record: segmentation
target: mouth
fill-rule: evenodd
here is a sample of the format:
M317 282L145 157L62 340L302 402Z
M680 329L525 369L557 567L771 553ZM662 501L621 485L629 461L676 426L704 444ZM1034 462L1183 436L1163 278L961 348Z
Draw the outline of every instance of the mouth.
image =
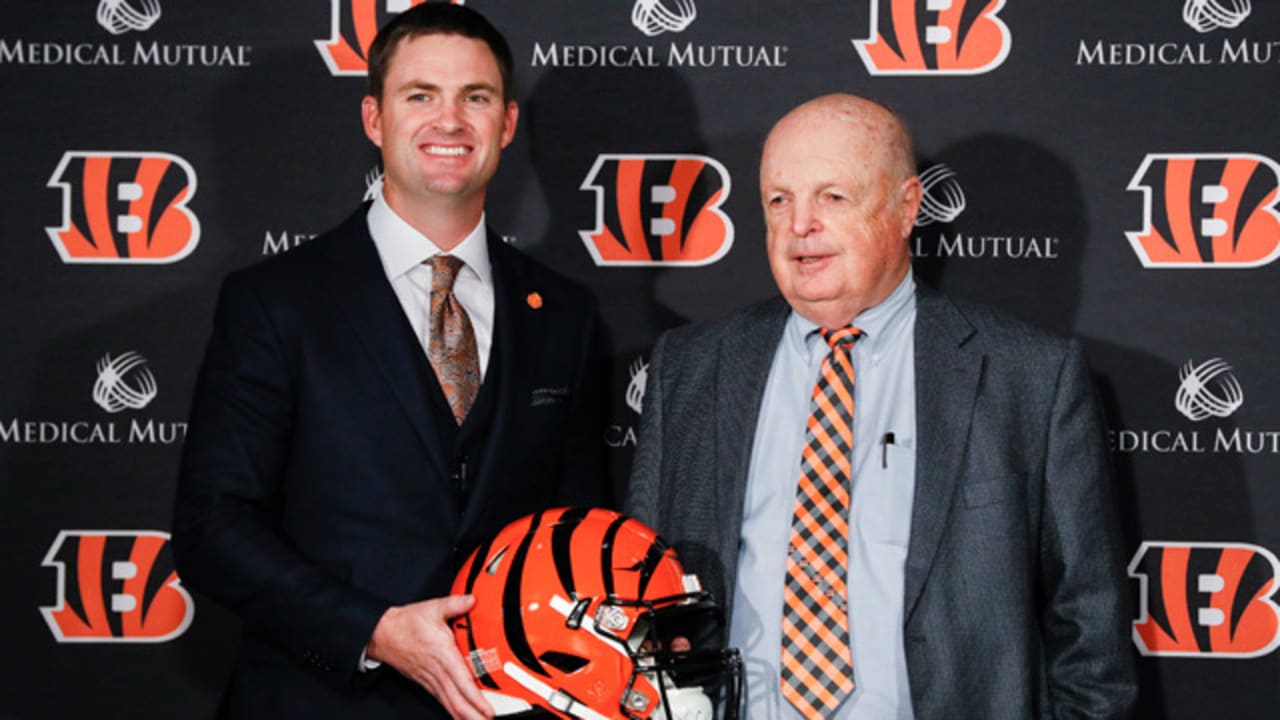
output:
M829 254L803 254L799 255L793 256L792 260L802 265L810 265L819 263L831 257Z
M456 145L444 145L428 144L421 147L422 151L428 155L444 157L459 157L469 154L471 150L470 146Z

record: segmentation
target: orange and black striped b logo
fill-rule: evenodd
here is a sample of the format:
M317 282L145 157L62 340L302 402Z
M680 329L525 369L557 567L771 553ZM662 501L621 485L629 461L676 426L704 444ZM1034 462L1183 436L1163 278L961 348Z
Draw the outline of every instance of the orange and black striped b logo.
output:
M600 154L579 189L596 192L595 228L579 232L597 266L702 266L716 262L728 252L733 242L734 225L722 208L730 192L730 174L718 160L704 155L672 154L622 155Z
M846 581L848 519L852 465L854 390L855 376L849 349L862 333L854 327L821 331L831 350L822 363L820 376L813 392L806 429L788 553L782 630L781 687L783 696L806 718L829 717L854 689L851 653L849 644Z
M1143 230L1126 232L1130 243L1145 269L1187 268L1210 269L1253 268L1274 262L1280 255L1280 163L1269 157L1255 153L1153 153L1146 156L1129 183L1128 190L1143 193Z
M64 153L47 186L62 191L62 220L59 226L45 229L65 263L163 264L176 262L188 256L198 245L201 224L188 205L196 191L197 181L195 170L187 160L171 153L143 151L69 151Z
M989 72L1003 63L1011 49L1011 32L999 15L1006 0L870 0L871 31L867 39L852 41L871 75L974 75Z
M363 76L367 74L368 52L379 29L398 13L422 3L425 0L331 0L331 33L329 38L313 42L333 76Z

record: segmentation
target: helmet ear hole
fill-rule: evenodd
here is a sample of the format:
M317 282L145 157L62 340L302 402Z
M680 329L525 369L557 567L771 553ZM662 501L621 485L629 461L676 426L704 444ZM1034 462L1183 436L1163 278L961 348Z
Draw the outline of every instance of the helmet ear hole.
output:
M539 657L540 661L566 674L571 674L585 666L589 663L588 659L576 655L555 651L549 651L542 653Z
M496 551L485 567L485 572L492 576L496 575L501 565L501 562L505 555L509 547L505 546Z

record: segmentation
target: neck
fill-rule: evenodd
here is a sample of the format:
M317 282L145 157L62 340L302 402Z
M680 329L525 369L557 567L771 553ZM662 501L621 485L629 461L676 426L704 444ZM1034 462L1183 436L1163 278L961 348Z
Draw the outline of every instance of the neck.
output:
M836 329L850 325L855 317L860 313L862 309L852 309L844 303L837 305L832 304L805 303L796 305L792 307L804 318L824 329Z
M484 197L483 193L465 199L407 198L388 186L384 186L384 198L391 209L409 225L428 238L442 251L450 251L462 242L478 224L483 213Z
M834 329L851 325L858 316L888 299L904 280L909 269L909 264L899 272L888 274L870 293L858 295L844 296L824 301L792 303L793 307L799 314L822 328Z

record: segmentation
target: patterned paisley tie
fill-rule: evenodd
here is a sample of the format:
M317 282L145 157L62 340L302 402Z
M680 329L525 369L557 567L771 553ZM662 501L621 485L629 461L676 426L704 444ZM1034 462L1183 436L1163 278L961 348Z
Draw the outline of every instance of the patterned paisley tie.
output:
M425 262L432 269L432 284L430 300L428 357L451 408L457 424L462 424L476 397L480 381L478 352L474 332L469 318L453 292L453 286L458 272L465 264L460 258L447 255L436 255Z
M855 688L848 632L846 577L848 518L850 502L854 375L850 348L862 333L853 327L821 331L831 350L822 362L820 377L812 394L789 544L784 601L781 659L781 687L783 696L807 719L828 717Z

